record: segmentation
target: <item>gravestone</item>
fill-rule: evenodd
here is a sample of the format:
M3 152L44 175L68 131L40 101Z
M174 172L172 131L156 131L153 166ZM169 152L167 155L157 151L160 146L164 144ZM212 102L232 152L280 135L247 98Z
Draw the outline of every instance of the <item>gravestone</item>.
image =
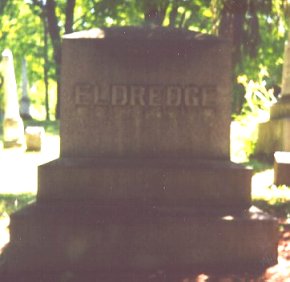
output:
M4 110L3 133L3 142L4 148L8 148L18 146L22 146L24 142L24 127L23 122L20 116L16 81L14 69L14 65L13 56L11 50L5 49L2 54L1 71L3 76L4 84L3 82L4 92Z
M271 107L270 112L270 120L266 122L259 124L258 131L258 138L256 147L255 152L256 155L265 156L272 159L275 151L290 151L290 64L289 66L290 49L289 42L285 43L284 57L284 61L282 79L282 91L280 96L277 102Z
M45 135L45 131L44 127L38 126L27 126L25 129L26 148L27 151L41 151L41 150L43 146Z
M179 29L123 27L125 28L97 29L64 36L62 53L61 114L61 151L59 159L39 167L39 188L36 203L11 216L11 243L5 251L3 269L8 273L16 272L69 273L72 277L76 273L141 273L159 270L170 271L205 271L215 269L247 270L258 267L262 268L276 263L277 253L277 224L275 220L263 212L251 208L251 170L230 162L229 157L229 144L231 79L228 43L217 38Z

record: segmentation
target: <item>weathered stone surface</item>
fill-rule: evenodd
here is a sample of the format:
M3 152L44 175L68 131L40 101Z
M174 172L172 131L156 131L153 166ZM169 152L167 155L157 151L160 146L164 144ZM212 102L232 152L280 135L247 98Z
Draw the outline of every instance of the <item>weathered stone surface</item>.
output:
M63 43L62 91L61 154L67 157L182 157L229 158L230 98L231 93L229 72L230 68L227 43L214 37L205 37L192 32L181 32L173 29L115 28L90 34L82 33L72 36L66 36Z
M142 159L94 158L63 158L39 167L39 182L38 199L43 201L47 200L78 201L88 200L100 203L113 203L117 205L152 205L188 207L214 207L222 209L229 208L235 209L248 208L251 203L250 191L251 177L251 171L228 161L186 159L154 158Z
M277 119L273 119L267 122L259 124L259 138L258 138L255 150L255 155L260 156L264 156L269 159L273 159L274 152L279 151L290 151L290 118L281 118Z
M282 96L277 103L276 103L272 106L270 110L271 120L287 118L289 118L290 114L290 96Z
M62 203L58 204L33 205L13 215L11 229L13 247L6 255L14 257L13 264L7 261L5 265L6 271L21 272L32 272L36 270L45 273L50 273L60 271L93 271L100 273L146 271L166 270L191 272L208 270L212 267L227 269L244 270L251 265L265 267L275 263L277 252L277 223L273 218L254 208L241 212L229 214L220 213L216 210L208 210L206 214L199 213L195 210L190 208L185 211L180 211L169 208L121 208L117 206L102 206L93 204L73 203Z

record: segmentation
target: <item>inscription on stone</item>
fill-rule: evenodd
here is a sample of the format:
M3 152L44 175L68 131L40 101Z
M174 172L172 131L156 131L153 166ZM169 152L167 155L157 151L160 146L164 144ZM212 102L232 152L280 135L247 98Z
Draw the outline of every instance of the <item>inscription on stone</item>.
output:
M158 107L163 106L179 106L194 107L215 108L217 96L217 88L215 85L197 86L199 85L177 86L171 85L167 86L151 85L152 86L132 85L111 85L109 91L108 95L105 95L99 85L87 83L79 83L75 85L75 104L78 106L142 106Z

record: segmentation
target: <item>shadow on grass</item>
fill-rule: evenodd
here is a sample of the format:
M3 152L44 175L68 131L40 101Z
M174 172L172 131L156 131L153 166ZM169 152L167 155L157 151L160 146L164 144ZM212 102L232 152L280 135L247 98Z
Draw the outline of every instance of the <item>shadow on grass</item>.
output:
M259 208L280 219L285 219L289 218L290 214L290 201L280 201L270 202L266 200L260 199L255 199L257 200L253 200L253 205L254 205Z
M273 162L271 160L263 161L256 159L251 159L247 162L241 163L241 165L252 168L255 174L256 173L261 172L269 169L273 169Z

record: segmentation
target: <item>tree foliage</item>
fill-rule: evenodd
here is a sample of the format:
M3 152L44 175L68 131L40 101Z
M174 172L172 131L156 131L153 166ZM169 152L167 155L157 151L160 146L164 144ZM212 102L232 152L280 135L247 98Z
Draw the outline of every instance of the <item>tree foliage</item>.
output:
M266 70L265 80L271 85L279 85L281 80L281 72L283 52L283 45L286 38L286 28L289 16L287 0L23 0L0 0L0 51L7 47L12 50L15 57L17 80L20 81L21 62L23 57L27 60L30 85L34 90L34 100L44 104L44 78L46 69L47 80L55 92L58 88L53 87L59 82L61 54L61 38L63 34L95 27L134 25L160 25L187 29L219 35L227 38L232 44L233 68L235 72L234 81L237 76L244 74L251 78L256 79L262 68ZM242 99L242 92L236 84L234 96L238 106L234 109L241 107ZM45 34L48 38L46 55Z

